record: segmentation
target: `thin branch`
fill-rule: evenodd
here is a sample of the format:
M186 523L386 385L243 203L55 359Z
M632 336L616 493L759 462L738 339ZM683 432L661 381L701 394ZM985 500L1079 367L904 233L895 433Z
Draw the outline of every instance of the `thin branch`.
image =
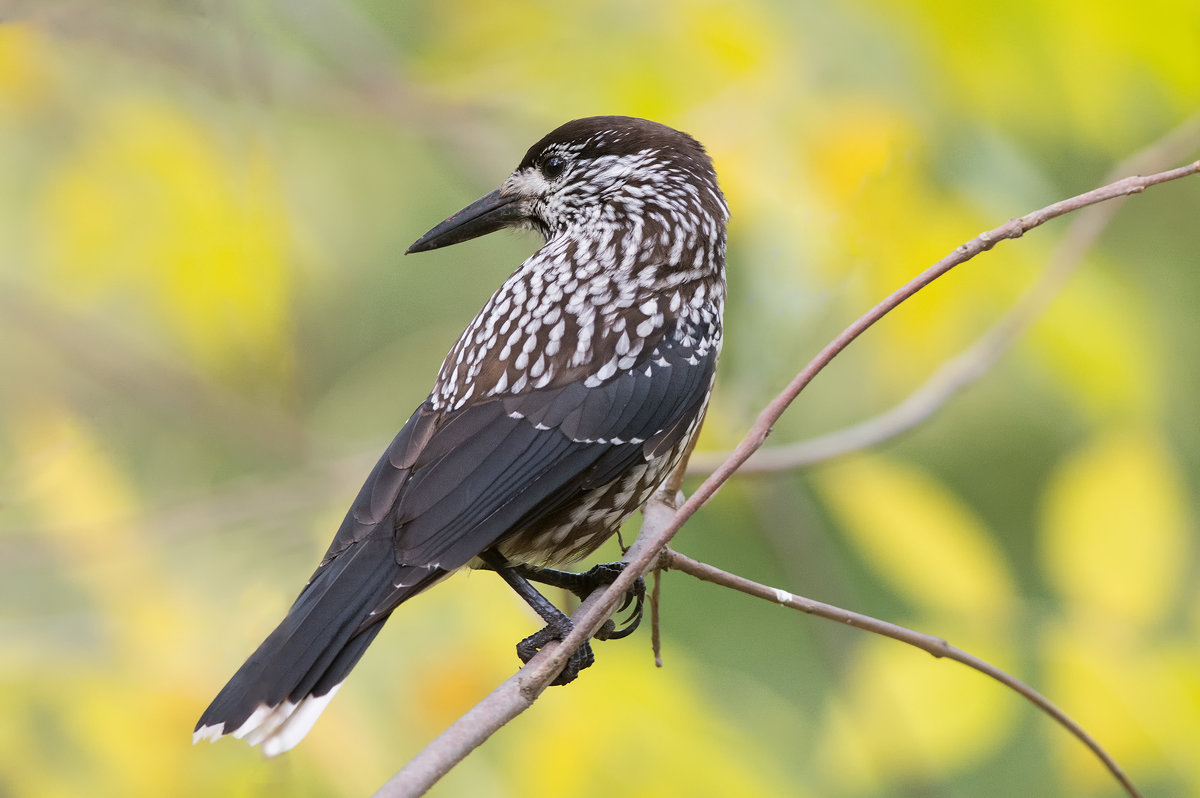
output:
M375 794L375 798L409 798L422 795L471 752L507 723L527 709L562 669L567 656L553 657L548 655L565 649L554 641L546 647L527 664L454 722L385 783ZM575 614L575 618L590 612L607 597L608 590L596 590L583 601ZM604 619L608 618L614 608L610 605Z
M660 490L646 507L641 533L627 553L628 567L606 588L589 595L572 618L575 628L561 643L549 643L529 663L436 738L376 793L377 798L422 795L441 777L504 724L528 707L562 669L569 654L598 630L636 578L654 568L674 534L765 441L776 421L812 379L858 336L902 302L951 269L1006 239L1016 238L1054 218L1100 202L1139 193L1152 186L1200 173L1200 160L1189 165L1143 177L1129 177L1038 210L983 233L959 247L876 305L828 344L761 413L746 437L677 511L672 507L676 495Z
M1015 306L964 352L943 364L930 378L896 406L865 421L806 441L760 449L738 470L741 475L775 472L805 467L880 444L913 429L930 418L958 393L990 370L1048 308L1125 202L1123 198L1087 209L1076 216L1062 238L1040 280L1022 296ZM1111 181L1124 174L1156 172L1200 149L1200 115L1196 115L1115 167L1106 178ZM693 455L688 468L689 476L711 473L728 454L703 452Z
M1051 701L1030 686L991 664L952 645L943 639L761 584L688 557L668 548L664 556L665 568L680 571L705 581L813 615L907 643L936 657L949 659L976 670L1010 688L1057 722L1089 748L1120 783L1132 798L1140 798L1140 794L1120 767L1084 729Z
M663 661L661 651L661 616L660 612L661 600L662 569L656 569L651 572L652 582L652 588L650 596L651 622L651 645L655 666L659 668L663 667Z

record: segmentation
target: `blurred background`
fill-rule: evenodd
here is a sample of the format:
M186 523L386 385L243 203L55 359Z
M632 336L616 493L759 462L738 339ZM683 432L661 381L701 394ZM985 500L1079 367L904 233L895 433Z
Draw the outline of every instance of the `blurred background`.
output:
M194 720L297 594L378 453L427 392L445 351L495 287L538 243L530 234L507 233L413 258L400 255L428 227L499 184L531 143L565 120L595 114L643 115L693 133L710 148L731 206L727 343L701 450L717 453L736 444L762 406L839 330L908 278L985 228L1104 183L1116 164L1150 146L1164 168L1199 157L1200 4L1152 0L1118 8L1059 0L994 4L740 0L532 2L338 0L46 2L0 5L0 715L0 796L365 796L441 730L516 669L513 644L540 624L494 575L463 574L398 612L302 746L273 761L239 742L192 748ZM1200 488L1200 226L1200 178L1160 186L1125 203L1040 321L990 372L918 429L862 454L799 470L735 479L674 541L680 551L761 581L938 635L1013 672L1058 702L1106 745L1148 795L1200 795L1200 626L1196 516ZM598 664L568 689L554 689L435 787L434 795L1116 796L1118 789L1082 746L1017 696L972 671L884 640L667 573L662 600L665 669L654 669L647 634L597 646ZM964 265L870 331L820 376L775 429L774 446L833 431L890 409L991 326L1063 253L1068 217Z

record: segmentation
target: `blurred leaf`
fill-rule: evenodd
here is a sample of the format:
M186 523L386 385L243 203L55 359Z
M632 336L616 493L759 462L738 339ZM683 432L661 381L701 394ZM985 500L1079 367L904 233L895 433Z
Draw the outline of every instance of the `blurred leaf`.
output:
M811 142L805 153L811 164L813 179L840 215L859 211L857 204L861 199L868 183L879 180L881 175L903 163L919 145L918 133L914 121L898 109L876 97L839 98L818 118Z
M1149 644L1146 639L1132 636L1095 613L1084 611L1045 627L1042 638L1047 666L1046 689L1056 702L1088 730L1139 783L1149 783L1156 778L1168 777L1192 784L1188 795L1200 790L1200 771L1195 758L1195 742L1200 734L1200 681L1195 666L1200 650L1193 639L1182 643L1162 639ZM1111 779L1091 755L1073 739L1055 732L1051 737L1061 770L1081 789L1095 789Z
M636 115L666 121L726 90L747 90L746 81L755 87L773 72L766 66L785 53L758 1L732 4L718 0L674 0L650 5L628 1L580 3L571 9L586 25L562 25L562 6L548 0L525 3L517 14L512 7L473 0L456 0L436 5L437 21L431 28L424 61L427 75L452 97L508 97L528 86L537 86L545 104L558 110L553 119L609 113ZM598 65L604 66L602 80L595 80ZM579 86L588 86L587 98L581 97ZM537 42L538 47L524 47L527 42Z
M948 95L941 98L959 114L998 121L1009 128L1041 129L1052 119L1058 137L1101 148L1119 157L1138 142L1130 133L1155 122L1145 112L1200 92L1200 71L1196 67L1195 31L1200 27L1200 6L1159 0L1099 13L1082 13L1079 3L1025 0L992 6L969 6L944 0L925 7L918 23L909 5L886 0L877 6L891 11L890 21L922 40L928 69L953 64L955 68L938 71L937 82ZM1097 123L1138 116L1127 125Z
M1142 307L1136 287L1108 278L1094 270L1085 270L1054 303L1052 311L1044 316L1034 327L1030 345L1034 357L1044 362L1048 376L1066 390L1070 399L1091 414L1121 418L1142 417L1160 405L1160 350L1150 312Z
M210 133L180 109L149 97L135 96L102 103L76 148L59 163L41 198L41 236L54 268L55 294L77 306L105 301L121 304L122 312L150 310L154 320L174 334L197 365L219 374L285 376L289 371L289 278L286 260L285 223L269 161L261 149L251 146L243 164L230 161Z
M992 619L1002 618L1010 611L1015 593L1002 552L995 545L985 527L952 493L918 468L877 456L859 456L824 470L817 477L817 487L862 557L907 600L936 611Z
M47 534L66 560L78 564L89 564L101 559L114 547L131 542L130 520L135 517L140 505L133 487L86 424L52 402L28 407L18 415L7 419L15 443L14 464L25 483L25 505L44 520Z
M366 415L404 418L448 344L488 290L416 263L396 273L397 251L517 161L528 144L566 118L605 113L641 114L694 133L713 155L731 205L728 338L704 441L715 449L733 445L760 406L846 321L982 228L1094 185L1111 165L1193 115L1200 92L1199 6L1164 0L1098 10L1069 0L998 5L699 0L531 2L90 3L38 0L23 23L0 24L0 298L45 304L1 319L0 558L0 795L365 796L515 665L511 646L538 622L493 576L459 577L395 616L303 746L273 761L239 742L191 748L190 727L207 701L287 607L358 487L323 461L362 448ZM814 510L803 479L765 480L763 490L725 492L689 524L688 540L719 566L784 574L791 587L860 595L882 579L908 604L907 622L990 658L1010 635L1051 678L1037 684L1112 740L1148 793L1200 795L1197 547L1189 541L1199 434L1195 430L1199 280L1195 259L1196 184L1184 181L1132 200L1030 340L921 432L895 444L916 466L874 457L823 470L816 482L830 513ZM1008 707L1063 752L1080 786L1107 779L1070 739L985 678L881 640L847 650L821 633L697 585L696 601L667 633L711 661L654 672L634 640L597 646L598 665L568 689L554 691L450 774L436 795L619 794L1042 794L1061 786L1063 765L1013 733ZM1004 310L1045 262L1060 233L1050 227L955 271L862 338L778 431L802 435L870 413L920 380ZM234 447L219 420L158 389L158 363L174 357L200 391L228 394L222 381L261 381L264 396L293 399L310 456L265 463L255 439ZM1101 441L1142 440L1106 477L1066 478L1081 428ZM518 251L494 238L457 248L442 262L496 270ZM1074 531L1041 532L1029 518L1040 501ZM744 622L736 645L713 633L713 617ZM1089 533L1089 504L1106 513L1104 542ZM930 475L953 473L971 506ZM840 520L853 547L824 544ZM89 359L105 346L122 371ZM124 361L123 341L151 351ZM1119 503L1138 510L1118 531ZM84 352L77 331L98 331Z
M815 125L810 161L814 180L822 189L821 206L836 209L831 218L832 241L813 267L829 283L851 280L853 309L861 313L950 252L954 246L975 236L988 222L973 205L929 180L928 171L935 155L920 136L915 119L879 97L835 101ZM988 258L963 265L905 302L862 341L874 356L873 371L899 388L907 388L965 347L989 316L998 316L1027 284L1032 264L1038 262L1034 243L1019 253L1004 247L988 253Z
M1009 735L1020 702L1009 691L973 670L945 660L932 660L928 655L892 640L869 636L856 649L846 666L844 689L831 701L818 754L830 780L851 792L893 792L889 787L900 781L929 778L942 771L962 768L985 755ZM974 647L957 632L953 641L970 650Z
M1179 595L1192 547L1189 540L1190 520L1182 484L1164 444L1152 434L1137 430L1104 436L1064 461L1046 489L1042 541L1042 564L1052 585L1067 599L1099 615L1146 627L1162 621Z
M86 594L100 643L72 639L42 664L41 682L30 685L4 680L4 699L13 712L38 717L32 728L33 742L40 752L20 766L46 768L47 794L88 792L97 795L149 795L158 791L179 768L183 751L159 729L174 727L192 710L176 699L174 678L192 669L179 644L194 617L189 608L180 606L162 580L155 559L143 544L136 518L141 506L135 489L93 429L66 410L48 401L11 420L16 468L24 483L21 508L42 521L43 541L53 546L61 564L61 580ZM63 617L43 611L32 618L43 627L64 623ZM64 755L72 764L66 769L53 760ZM98 773L104 773L102 783L94 783Z
M43 55L41 36L29 25L7 23L0 26L0 121L6 112L20 113L29 111L43 99L49 87L48 66Z
M654 672L646 651L629 646L604 646L597 654L604 659L596 673L588 673L566 691L545 693L537 709L520 720L525 742L511 751L505 767L511 783L522 783L522 774L538 774L525 784L522 794L536 796L646 796L808 795L803 786L784 780L779 770L756 747L755 741L720 711L720 707L689 674L689 663L676 651L667 670ZM611 724L613 698L618 697L633 722Z

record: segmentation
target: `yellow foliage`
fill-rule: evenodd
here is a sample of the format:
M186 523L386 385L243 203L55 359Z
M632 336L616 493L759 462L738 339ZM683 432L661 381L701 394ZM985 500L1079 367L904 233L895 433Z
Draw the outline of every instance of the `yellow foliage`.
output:
M47 402L14 419L10 430L16 444L14 454L17 473L25 485L23 507L41 521L47 541L53 545L63 564L65 576L89 593L95 605L110 612L112 621L108 628L122 653L174 651L186 631L181 623L189 613L175 604L169 588L159 577L155 556L147 543L138 517L143 508L126 474L107 454L102 440L82 421L60 407ZM162 659L161 665L183 669L189 666L179 656ZM150 601L141 590L155 596Z
M503 764L507 783L523 783L522 793L531 796L645 796L682 795L707 797L785 795L801 797L809 793L801 786L783 780L777 767L758 751L747 734L723 716L721 709L689 675L691 666L680 652L672 652L670 665L665 671L654 671L646 649L636 646L599 646L604 667L590 671L568 690L550 690L541 697L536 708L514 724L522 739L508 750ZM597 722L615 712L624 718L624 722ZM521 774L537 773L536 779L524 780Z
M136 305L175 336L198 366L219 373L261 371L276 377L289 372L289 280L286 265L285 227L270 163L261 148L251 147L244 164L233 164L209 132L177 108L147 97L130 97L102 104L76 149L63 159L48 182L40 208L42 243L55 270L56 295L77 305L138 297Z
M833 203L833 211L840 214L854 213L868 183L876 181L890 169L907 159L918 145L918 135L913 121L897 109L880 102L878 98L857 97L850 100L834 101L818 118L805 153L811 164L811 177L823 192L824 198Z
M1152 645L1085 607L1071 617L1047 626L1041 635L1046 664L1046 690L1060 707L1082 724L1127 771L1145 782L1161 776L1186 782L1200 789L1200 771L1195 758L1195 741L1200 738L1200 678L1195 665L1200 653L1195 641L1158 640ZM1062 769L1080 789L1095 789L1110 779L1090 754L1073 739L1055 730L1049 736Z
M1096 417L1112 417L1118 420L1143 417L1162 402L1160 348L1153 326L1146 321L1154 316L1141 306L1136 288L1123 280L1114 280L1092 270L1086 270L1075 278L1033 330L1030 349L1035 358L1042 361L1049 377L1061 385L1073 402Z
M939 189L928 180L929 153L912 117L873 96L831 102L812 129L807 161L814 185L822 190L817 204L831 211L830 225L833 237L813 268L830 284L853 277L853 309L863 312L975 235L987 224L964 198ZM864 338L865 347L876 356L872 368L884 380L904 389L965 347L989 316L998 316L1028 283L1030 271L1028 245L1023 255L1002 247L988 254L987 263L968 262L907 301Z
M935 611L994 621L1005 617L1014 601L1014 589L1003 556L981 522L948 489L914 467L877 456L859 456L824 470L816 480L821 494L862 557L906 600Z
M140 508L135 491L85 424L60 407L44 403L27 407L19 417L9 419L16 444L16 465L27 487L28 502L46 523L46 529L63 556L78 563L87 564L103 558L115 547L129 544L133 539L130 523Z
M318 18L265 6L248 15L207 3L202 20L188 4L90 4L87 14L43 0L29 22L0 24L0 292L39 304L0 322L3 552L19 551L0 580L19 601L0 652L0 793L43 796L366 795L468 705L516 667L511 645L538 621L489 577L456 578L392 620L310 737L295 752L269 762L240 742L192 748L189 733L206 700L277 619L300 584L234 583L222 562L308 543L319 551L345 506L312 512L288 493L289 473L261 473L269 523L238 522L248 537L230 546L239 496L226 503L227 479L260 470L257 453L211 442L209 417L169 426L120 384L154 390L153 372L125 383L64 352L70 332L94 328L196 366L199 380L288 377L293 371L291 256L298 235L353 265L397 251L456 181L498 180L527 140L566 118L607 112L645 115L696 133L714 155L732 208L728 347L704 441L725 449L740 437L741 417L800 345L797 335L848 318L986 226L1092 185L1108 166L1196 112L1200 4L1158 0L1101 9L1074 0L1016 0L1002 5L733 1L326 4ZM1115 226L1030 338L1006 363L1015 379L981 383L989 406L1036 413L1047 382L1069 400L1041 427L1095 425L1095 443L1064 459L1044 490L1040 564L1048 589L1046 614L1023 611L1019 595L1038 591L1014 540L1012 566L974 511L919 466L866 456L820 471L816 488L872 572L912 606L913 625L995 660L996 631L1020 633L1029 681L1077 715L1137 778L1170 794L1200 794L1200 598L1185 433L1177 463L1159 430L1186 430L1195 367L1172 361L1165 341L1187 351L1191 184L1140 221L1131 201L1126 252L1149 233L1153 259L1114 261ZM988 679L953 663L866 638L847 653L842 677L821 683L821 674L795 673L811 705L828 695L827 709L813 722L791 698L745 674L695 676L679 651L669 650L668 669L653 672L639 640L597 645L598 664L568 689L552 691L461 766L434 793L481 795L806 795L902 794L907 780L928 780L930 793L971 793L980 775L1037 767L1035 776L1079 794L1107 789L1107 777L1075 741ZM866 356L854 387L868 398L911 386L1010 305L1059 233L1050 228L1008 243L935 285L856 345ZM433 357L405 318L366 365L349 365L362 354L313 346L299 403L347 413L340 397L388 396L408 362ZM369 294L314 287L310 311L328 336L396 311ZM178 529L150 529L141 515L167 504L152 464L169 460L179 476L171 494L211 493L210 518L198 510ZM733 518L727 504L692 523L733 528L725 554L752 557L758 521L798 507L794 498L761 495L773 503L758 518ZM1015 717L1039 729L1056 758L1050 765L1012 743ZM419 268L406 269L404 307L428 316ZM440 158L475 146L490 175L459 170ZM1033 447L1028 461L1043 464L1060 455L1061 438ZM987 524L1013 522L1026 508L991 504ZM994 480L1028 503L1030 494L1010 473ZM746 617L763 636L779 634L778 619ZM794 762L771 752L796 742Z
M7 23L0 26L0 114L9 111L26 112L45 97L50 79L42 50L41 36L30 25Z
M553 119L611 113L644 116L668 122L721 93L760 84L772 72L767 63L782 56L781 48L759 2L731 3L720 0L674 0L652 4L592 0L572 6L572 13L585 24L561 25L562 5L545 0L523 3L518 14L512 6L469 0L457 0L436 5L437 23L430 29L437 39L423 65L444 92L461 97L509 96L523 87L537 87L539 104L556 109ZM592 80L599 67L605 72L603 81ZM579 93L580 84L590 86L586 95Z
M1200 9L1195 4L1158 0L1127 6L1107 5L1103 9L1075 0L1022 0L989 6L942 1L923 5L923 13L915 14L911 5L890 0L875 3L904 33L920 41L926 67L937 76L938 85L958 114L992 121L1009 129L1044 127L1050 119L1064 139L1106 149L1121 157L1134 144L1125 137L1134 126L1121 126L1115 121L1145 111L1150 97L1156 104L1169 97L1181 113L1190 113L1195 106L1182 100L1200 94L1200 73L1195 64L1195 31L1200 29Z
M965 767L986 754L1009 734L1020 702L1008 690L974 671L951 661L938 660L896 641L867 636L846 665L844 689L831 699L818 756L830 779L854 792L876 791L905 778L921 779ZM951 641L971 651L971 644L956 633Z
M1148 628L1163 620L1179 593L1193 547L1190 541L1191 520L1181 481L1163 442L1151 433L1135 430L1106 436L1084 448L1061 465L1046 489L1042 541L1042 563L1051 583L1066 598L1094 613Z
M57 579L86 595L89 615L103 621L95 631L96 643L64 639L67 650L40 662L39 680L29 684L5 680L0 696L13 713L46 713L27 743L32 747L26 767L45 771L37 794L153 795L177 776L186 753L179 740L161 730L186 727L195 708L179 699L178 677L191 669L183 642L196 621L195 607L179 604L170 586L161 578L159 565L136 519L142 508L135 489L93 429L66 410L47 401L10 419L15 471L22 484L22 509L38 520L61 565ZM56 757L69 757L72 766L63 768ZM52 626L62 621L51 616L43 620Z

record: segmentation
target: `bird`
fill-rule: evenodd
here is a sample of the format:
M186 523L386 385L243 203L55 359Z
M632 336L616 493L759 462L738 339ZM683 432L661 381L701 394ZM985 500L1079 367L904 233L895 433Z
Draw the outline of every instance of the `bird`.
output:
M195 726L193 742L233 735L273 756L294 747L305 736L389 617L400 605L465 567L496 571L547 624L516 645L523 662L572 629L570 619L531 584L535 581L568 588L581 595L615 578L624 563L601 565L581 574L559 570L591 554L649 499L694 442L706 413L722 342L728 207L708 153L692 136L651 120L619 116L595 116L567 121L535 143L501 186L438 224L412 244L406 254L438 249L506 228L534 230L545 242L502 283L449 350L427 399L416 409L371 471L315 571L283 619L212 701ZM567 684L594 661L589 643L572 653L555 684ZM624 603L637 602L633 620L623 629L608 628L608 638L625 636L641 617L642 589L635 589Z

